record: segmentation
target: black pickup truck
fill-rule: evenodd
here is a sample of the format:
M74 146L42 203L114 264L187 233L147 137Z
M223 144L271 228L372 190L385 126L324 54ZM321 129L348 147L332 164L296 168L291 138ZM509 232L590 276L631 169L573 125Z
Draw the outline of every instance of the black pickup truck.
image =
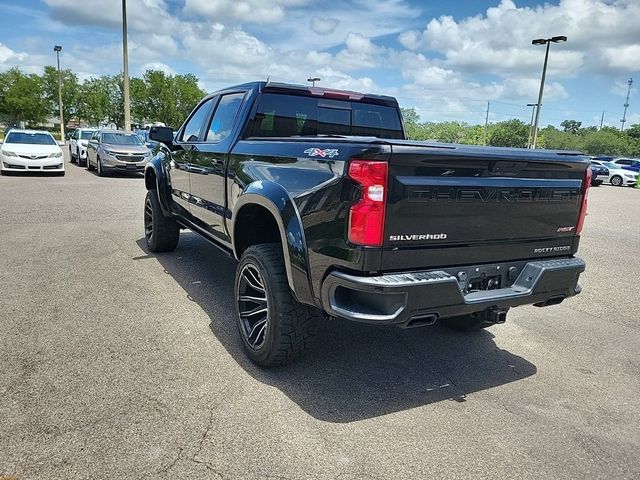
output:
M241 338L251 359L263 366L284 365L297 359L313 341L321 318L328 316L381 325L412 327L440 322L457 330L477 329L504 322L508 308L526 304L553 305L580 292L578 278L586 263L575 257L586 212L590 172L588 160L579 153L466 146L406 140L398 103L391 97L311 87L255 82L228 88L205 97L177 132L167 127L152 127L149 138L160 142L144 173L147 192L144 211L145 240L153 253L175 250L182 227L198 233L239 261L235 281L235 313Z

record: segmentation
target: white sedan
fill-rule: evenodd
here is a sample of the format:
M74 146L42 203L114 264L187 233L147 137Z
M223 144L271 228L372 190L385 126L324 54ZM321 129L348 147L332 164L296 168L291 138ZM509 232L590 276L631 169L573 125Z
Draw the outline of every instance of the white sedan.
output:
M62 151L54 137L47 131L11 129L0 148L0 173L4 174L10 172L49 172L64 176L64 160Z
M609 175L606 181L612 185L617 186L634 186L638 181L638 172L636 172L624 169L617 163L592 160L593 163L606 167L609 171Z

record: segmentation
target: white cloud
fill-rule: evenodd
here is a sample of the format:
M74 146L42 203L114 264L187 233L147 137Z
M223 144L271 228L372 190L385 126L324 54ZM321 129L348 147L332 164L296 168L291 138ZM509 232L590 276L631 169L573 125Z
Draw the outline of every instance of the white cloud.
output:
M142 74L148 70L154 70L161 71L167 74L171 75L175 75L177 72L173 68L166 64L161 62L151 62L143 65L140 70L140 74Z
M22 61L26 56L26 54L16 52L1 43L0 44L0 66L5 63L11 61L17 60L18 61Z
M310 28L316 33L320 35L326 35L334 32L336 28L340 22L338 19L331 17L325 17L313 16L310 21Z
M268 1L260 0L185 0L184 8L183 12L187 15L206 16L221 22L229 21L236 22L270 24L277 23L283 20L287 8L303 5L307 0L272 0Z
M495 7L488 8L485 14L467 18L457 21L451 16L444 16L430 21L423 33L405 32L398 40L407 48L438 52L444 56L445 64L469 71L491 72L499 75L508 72L532 73L541 67L542 48L531 45L531 39L556 35L568 36L567 44L558 44L551 47L553 61L550 61L550 73L570 76L575 74L582 68L594 71L637 69L640 64L640 29L637 25L637 20L640 16L640 2L633 0L561 0L558 5L546 4L535 7L519 7L511 0L503 0Z

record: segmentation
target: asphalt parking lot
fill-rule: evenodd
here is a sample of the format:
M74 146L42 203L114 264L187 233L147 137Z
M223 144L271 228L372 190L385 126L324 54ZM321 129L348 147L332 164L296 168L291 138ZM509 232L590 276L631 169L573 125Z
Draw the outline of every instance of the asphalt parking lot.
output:
M582 278L583 294L555 307L513 309L506 324L473 334L455 334L437 326L405 331L330 321L322 329L320 346L314 354L292 368L260 370L244 357L231 313L235 263L196 235L185 232L175 253L152 256L144 247L142 220L144 189L142 177L103 178L69 163L66 177L0 177L0 478L33 479L120 478L326 479L447 478L615 479L640 478L640 302L636 287L640 272L640 190L605 186L590 189L590 207L580 253L589 266Z

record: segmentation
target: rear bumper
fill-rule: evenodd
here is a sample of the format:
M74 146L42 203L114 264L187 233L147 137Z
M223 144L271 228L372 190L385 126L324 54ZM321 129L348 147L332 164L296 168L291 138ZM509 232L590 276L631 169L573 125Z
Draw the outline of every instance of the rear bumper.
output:
M369 277L354 275L336 271L329 274L323 283L321 293L323 307L331 315L365 323L405 325L416 320L445 318L489 310L503 311L511 307L528 304L542 306L559 303L563 300L580 292L578 277L586 268L583 260L574 257L570 258L471 266L436 270L395 273ZM503 288L465 293L470 283L482 278L499 279L501 285L509 285Z

